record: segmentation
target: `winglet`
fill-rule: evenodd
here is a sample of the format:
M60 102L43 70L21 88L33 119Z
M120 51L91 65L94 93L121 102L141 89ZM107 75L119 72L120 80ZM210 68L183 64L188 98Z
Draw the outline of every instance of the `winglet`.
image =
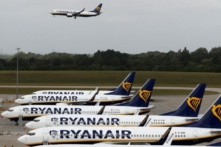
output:
M164 142L163 146L171 146L172 140L173 142L174 134L175 133L171 133L167 138L168 139Z

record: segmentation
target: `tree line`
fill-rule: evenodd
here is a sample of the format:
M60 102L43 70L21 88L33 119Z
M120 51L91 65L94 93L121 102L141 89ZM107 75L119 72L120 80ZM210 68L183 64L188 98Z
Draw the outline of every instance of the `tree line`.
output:
M221 72L221 47L217 47L213 48L209 51L205 48L199 48L192 52L190 52L186 47L183 49L181 49L176 52L172 51L166 53L157 51L152 51L144 53L138 54L131 54L123 53L109 49L105 51L101 51L99 50L92 55L84 54L77 54L59 53L55 52L43 55L41 54L19 52L19 53L9 57L5 58L0 58L0 70L16 70L17 64L17 56L19 60L19 70L118 70L125 71L123 70L138 71L174 71L197 72Z

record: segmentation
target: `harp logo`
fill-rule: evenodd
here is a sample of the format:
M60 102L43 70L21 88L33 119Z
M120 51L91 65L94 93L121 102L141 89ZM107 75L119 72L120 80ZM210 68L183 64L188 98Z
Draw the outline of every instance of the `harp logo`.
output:
M58 132L56 130L52 130L48 133L54 138L55 138Z
M51 117L51 121L55 124L58 122L58 118L54 118L56 117L52 118Z
M97 11L101 11L99 10L102 8L98 7L96 9Z
M37 96L32 96L32 98L35 102L37 98Z
M187 102L188 106L194 110L195 111L196 111L201 101L201 99L196 97L191 97L190 99L190 96L187 100Z
M145 104L146 103L151 94L151 91L145 90L140 90L139 95L142 100L144 100Z
M127 91L128 92L132 85L132 83L126 82L125 81L122 85L123 89Z
M212 107L212 111L213 115L219 119L221 122L221 105L216 105L218 106L214 105Z
M23 108L23 111L27 114L29 110L29 108Z

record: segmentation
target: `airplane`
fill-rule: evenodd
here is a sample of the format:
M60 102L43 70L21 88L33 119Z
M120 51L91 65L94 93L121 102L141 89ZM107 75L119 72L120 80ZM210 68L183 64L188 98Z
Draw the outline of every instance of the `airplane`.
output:
M128 93L129 90L131 90L136 72L130 72L124 80L120 83L118 87L113 89L107 90L99 90L99 95L119 95L118 93L121 91L117 91L118 88L122 86L125 91L122 91L120 95L130 95ZM55 95L53 94L58 95L66 94L79 95L88 95L94 92L95 90L96 92L96 88L94 91L88 90L41 90L33 92L32 94L42 94ZM135 91L130 91L133 92Z
M69 17L74 17L76 20L76 17L88 17L97 16L101 14L103 12L100 12L102 5L103 4L99 4L94 10L88 12L84 11L85 9L84 7L84 9L80 11L70 10L64 10L58 9L50 11L51 14L55 16L56 15L63 15Z
M168 112L167 115L163 114L164 115L136 115L132 116L122 115L85 115L79 116L67 114L57 115L50 115L38 117L33 120L33 121L28 122L25 126L30 129L35 129L43 127L60 126L112 126L135 127L141 126L150 127L180 126L185 124L189 124L198 120L201 117L197 117L199 113L200 108L202 101L203 95L205 90L206 84L198 84L196 87L174 112L173 110L172 113Z
M153 105L149 105L150 100L152 93L153 88L155 81L155 79L149 79L140 89L133 97L130 101L124 103L120 103L112 106L96 106L98 105L93 106L69 105L68 106L60 105L52 106L54 105L37 105L17 106L13 107L8 110L3 112L1 115L4 117L16 122L20 119L27 120L32 120L37 117L46 115L55 114L73 114L86 115L84 114L93 115L100 114L125 115L129 115L137 113L138 114L144 114L149 112L153 107Z
M175 134L173 132L170 136L168 135L169 136L164 136L164 138L162 138L162 141L165 140L163 145L151 145L151 146L156 147L163 147L161 146L167 147L171 147L171 144L174 138ZM120 145L118 144L114 145L105 143L96 143L98 144L83 145L85 144L79 146L84 147L88 147L102 145L104 147L125 147L125 145ZM47 144L47 142L44 143L48 145L43 145L35 146L36 147L72 147L76 145L63 144L61 146L60 144L50 145ZM217 142L217 143L210 144L206 146L198 146L196 147L200 147L215 146L213 147L220 146L221 144L221 142ZM150 146L149 144L143 144L139 145L132 145L134 147L138 147L142 146L145 147ZM177 146L173 145L173 147L190 147L186 145L181 145ZM130 142L126 145L131 145L131 143Z
M165 136L171 136L172 133L175 134L172 141L172 145L192 145L204 142L209 142L217 138L221 137L221 94L217 99L206 112L202 118L198 121L186 126L182 127L120 127L94 127L74 126L52 127L44 127L29 131L27 135L24 135L18 138L18 141L24 144L29 145L40 145L44 142L47 142L49 144L56 144L79 143L84 143L115 142L130 142L149 143L152 145L160 145L163 143L162 140Z
M45 105L51 104L54 105L57 103L73 104L74 103L82 103L82 102L94 104L98 102L101 104L110 104L117 103L129 100L131 99L132 95L130 95L134 79L136 72L130 72L128 75L117 88L113 91L107 91L101 92L102 94L98 94L100 93L98 87L95 91L78 91L78 94L73 91L58 91L60 90L54 91L39 91L34 94L29 95L25 95L15 100L15 103L22 105L25 105L30 104L34 105L38 104ZM87 94L86 95L87 92L91 92ZM46 94L43 93L48 93Z

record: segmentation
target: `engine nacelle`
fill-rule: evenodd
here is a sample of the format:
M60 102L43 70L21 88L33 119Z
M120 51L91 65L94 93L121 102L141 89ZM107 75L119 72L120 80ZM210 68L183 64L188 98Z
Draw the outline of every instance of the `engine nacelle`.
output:
M73 17L73 14L71 13L67 13L67 17Z

